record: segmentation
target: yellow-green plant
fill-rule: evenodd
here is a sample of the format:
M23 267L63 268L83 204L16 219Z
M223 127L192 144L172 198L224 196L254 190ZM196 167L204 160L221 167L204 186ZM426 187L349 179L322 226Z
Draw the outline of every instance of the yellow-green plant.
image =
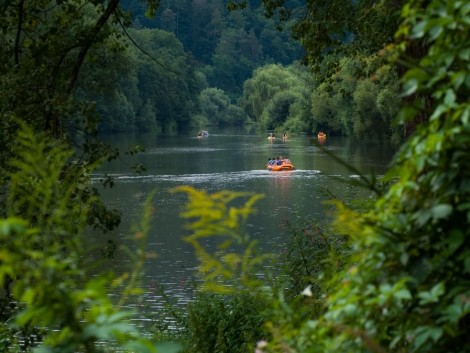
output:
M269 333L264 323L270 316L270 300L260 292L260 288L264 286L266 278L260 278L269 255L257 253L257 240L250 239L246 226L248 218L255 213L254 205L263 196L255 193L223 191L210 193L187 186L175 188L175 192L186 193L188 200L180 216L188 220L186 227L191 233L183 239L192 245L200 262L199 271L203 283L194 300L188 307L186 330L186 345L185 352L212 353L246 352L254 349L256 341L268 338Z
M250 239L245 227L248 217L255 212L254 205L262 196L258 194L239 192L222 191L210 194L202 190L197 190L188 186L183 186L175 189L175 192L184 192L189 198L180 216L191 221L186 225L191 234L183 238L194 247L196 255L199 259L201 264L199 270L204 282L204 288L222 293L231 293L240 285L247 287L259 284L259 280L254 276L254 271L268 258L267 254L258 254L256 247L257 241ZM211 239L215 240L213 248L208 247L204 242Z

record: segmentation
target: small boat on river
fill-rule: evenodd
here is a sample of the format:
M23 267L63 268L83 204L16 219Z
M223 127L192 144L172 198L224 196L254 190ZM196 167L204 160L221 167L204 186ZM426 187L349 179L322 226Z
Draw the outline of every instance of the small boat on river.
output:
M204 138L209 136L209 132L205 130L203 130L201 131L197 134L198 139L199 138Z
M319 144L321 144L322 145L326 143L326 135L327 137L326 133L322 132L319 132L317 136L318 136L318 140Z
M289 159L285 158L284 159L280 158L282 159L270 159L267 164L266 166L267 170L272 171L291 171L295 169L293 165Z

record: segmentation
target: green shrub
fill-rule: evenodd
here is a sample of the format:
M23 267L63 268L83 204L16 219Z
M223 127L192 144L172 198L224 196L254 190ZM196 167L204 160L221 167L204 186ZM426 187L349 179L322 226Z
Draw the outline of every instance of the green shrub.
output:
M345 237L327 231L325 227L321 227L316 221L299 218L285 223L290 233L290 237L286 244L281 245L284 249L281 253L280 267L284 276L284 287L286 290L286 299L293 299L299 295L304 289L308 288L312 293L312 297L320 303L326 291L326 278L333 274L341 269L342 265L346 260L348 247ZM318 305L315 311L318 312L323 305Z
M185 351L189 353L243 353L253 351L257 341L268 339L268 333L264 323L267 317L268 304L261 296L244 291L240 291L230 295L200 292L194 302L189 305L188 324L188 334L189 344Z

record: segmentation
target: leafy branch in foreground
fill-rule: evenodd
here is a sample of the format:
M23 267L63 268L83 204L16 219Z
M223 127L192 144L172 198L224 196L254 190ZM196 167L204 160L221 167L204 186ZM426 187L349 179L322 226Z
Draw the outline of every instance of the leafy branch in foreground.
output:
M204 280L204 289L211 290L221 293L230 293L237 289L237 284L242 284L248 287L260 282L254 276L254 270L260 266L270 256L266 254L260 256L256 251L256 241L250 240L245 228L248 217L256 212L253 206L262 196L258 194L224 191L211 194L186 186L175 188L175 192L185 193L188 197L188 201L181 214L182 218L192 220L186 227L193 233L184 239L193 246L201 262L199 270ZM211 250L202 242L216 239L215 249ZM242 200L246 200L244 204L240 204Z
M470 187L470 127L469 80L470 44L469 3L462 1L433 0L425 3L409 1L403 8L403 21L399 33L401 42L399 46L404 52L418 41L427 45L427 54L406 73L403 80L405 94L428 95L432 95L433 103L420 104L421 110L430 114L430 119L421 125L396 155L393 168L387 176L397 180L377 199L370 211L360 214L339 206L337 223L351 235L352 256L345 269L334 278L334 286L328 295L326 312L320 318L305 320L297 332L287 332L280 340L291 351L323 353L340 351L354 353L366 352L449 353L462 353L470 350L467 330L470 316L470 264L468 260L470 251ZM403 118L412 120L416 117L408 114L421 112L404 110Z
M203 280L202 291L196 291L196 298L189 305L186 319L185 346L184 353L239 353L253 351L256 342L270 336L264 324L270 313L270 300L256 288L263 287L263 281L260 277L269 255L256 253L257 242L249 238L246 228L247 218L255 213L254 205L263 195L243 192L220 191L211 194L186 186L175 188L174 192L184 193L188 196L188 200L181 214L182 218L190 220L186 227L192 233L183 239L193 246L200 262L199 273Z
M16 305L7 317L3 315L0 324L0 342L8 342L8 351L34 351L38 353L68 353L83 352L90 353L119 351L123 352L156 353L159 345L145 338L130 320L136 313L121 309L109 294L109 289L131 279L125 287L121 304L131 295L139 294L138 280L145 257L144 247L150 219L150 207L146 206L142 223L133 235L138 243L134 271L117 278L111 272L92 276L80 241L81 233L86 226L88 210L93 206L93 198L82 197L87 191L88 173L77 173L85 179L78 182L77 175L68 176L72 169L66 167L70 162L71 151L63 144L45 134L35 134L24 125L18 137L12 169L9 197L7 207L9 218L0 220L0 282L5 285L0 293L8 298L8 305ZM29 339L31 333L41 332L41 336L29 346L20 343L21 338ZM163 352L176 352L179 347L168 343Z

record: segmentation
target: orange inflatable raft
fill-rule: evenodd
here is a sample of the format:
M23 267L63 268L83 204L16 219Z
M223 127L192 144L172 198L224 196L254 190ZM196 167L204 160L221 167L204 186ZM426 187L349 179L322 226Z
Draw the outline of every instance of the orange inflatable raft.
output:
M266 166L266 168L270 171L291 171L295 169L292 163L287 159L285 159L281 161L281 164L272 164L268 163Z

